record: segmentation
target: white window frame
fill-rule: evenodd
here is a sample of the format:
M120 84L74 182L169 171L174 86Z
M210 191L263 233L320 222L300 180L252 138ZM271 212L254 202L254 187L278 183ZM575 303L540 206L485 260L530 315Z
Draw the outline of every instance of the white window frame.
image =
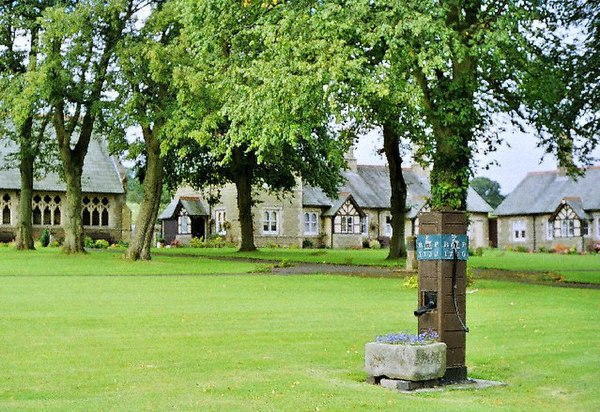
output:
M595 237L596 239L600 239L600 217L597 217L594 219L595 223L595 229L594 227L595 233Z
M262 233L265 235L278 235L280 232L281 209L275 208L265 208L262 212Z
M220 235L225 235L227 231L225 227L226 219L226 209L222 208L217 208L219 209L215 209L215 232Z
M317 212L305 212L304 215L303 228L304 226L304 235L319 235L319 217Z
M527 224L526 220L513 220L512 223L512 235L513 241L518 242L525 242L527 239Z
M549 220L551 219L546 219L545 224L545 228L546 240L553 240L554 236L554 226L552 221Z
M369 217L370 216L366 215L362 218L361 219L361 233L366 236L370 235L369 234Z
M391 219L392 219L391 215L387 215L385 218L385 236L388 237L392 237L393 233L393 227L392 229Z
M178 234L184 234L182 235L191 234L191 219L185 210L186 209L181 209L181 210L178 217Z

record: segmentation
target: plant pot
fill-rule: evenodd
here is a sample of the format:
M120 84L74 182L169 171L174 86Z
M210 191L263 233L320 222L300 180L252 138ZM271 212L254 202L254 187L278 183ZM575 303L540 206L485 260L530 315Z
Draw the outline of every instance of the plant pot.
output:
M422 345L408 345L370 342L365 345L365 370L370 376L379 377L384 376L391 379L400 379L412 381L421 381L430 380L442 377L445 373L446 367L446 344L442 342L433 343Z

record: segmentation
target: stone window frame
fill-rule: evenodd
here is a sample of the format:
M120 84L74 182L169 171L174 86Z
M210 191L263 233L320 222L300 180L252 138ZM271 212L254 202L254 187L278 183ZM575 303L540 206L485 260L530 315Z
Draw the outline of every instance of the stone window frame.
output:
M56 193L46 193L42 192L40 193L35 193L32 197L32 224L35 226L62 226L62 214L63 196Z
M0 226L11 226L13 221L12 216L12 196L6 192L2 192L0 198Z
M305 235L319 235L319 213L312 211L308 211L304 212L304 216L303 225Z
M263 235L279 235L281 228L281 208L263 208L261 215L262 219L262 231Z
M104 196L97 194L85 195L82 198L82 222L84 227L110 227L110 214L111 202L108 196Z

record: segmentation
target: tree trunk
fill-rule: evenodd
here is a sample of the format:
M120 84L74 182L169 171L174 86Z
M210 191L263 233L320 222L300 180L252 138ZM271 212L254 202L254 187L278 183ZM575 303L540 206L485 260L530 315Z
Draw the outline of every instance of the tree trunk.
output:
M63 168L66 187L66 197L64 222L63 226L65 234L63 246L63 252L70 254L73 253L85 253L84 246L84 242L82 216L82 190L81 179L83 167L79 165L74 161L63 158Z
M19 200L19 216L17 224L16 245L16 250L35 250L33 238L32 215L33 182L34 178L34 156L29 149L28 144L21 142L20 167L21 186Z
M150 260L152 256L150 252L154 226L158 213L162 188L164 172L163 161L160 150L160 144L156 138L154 132L147 128L143 128L143 132L147 150L147 158L143 197L135 227L135 231L126 254L127 258L133 260Z
M236 186L237 194L237 204L239 215L239 219L241 231L241 243L239 251L255 251L256 247L254 243L253 219L252 214L252 190L253 164L254 160L253 155L244 153L242 148L237 147L232 150L233 174L233 179Z
M390 244L389 253L387 259L396 259L406 257L405 232L406 207L407 187L403 176L402 165L402 159L400 153L400 139L394 127L388 123L383 124L384 150L388 164L391 190L391 197L390 201L391 207L391 214L392 236L390 240Z

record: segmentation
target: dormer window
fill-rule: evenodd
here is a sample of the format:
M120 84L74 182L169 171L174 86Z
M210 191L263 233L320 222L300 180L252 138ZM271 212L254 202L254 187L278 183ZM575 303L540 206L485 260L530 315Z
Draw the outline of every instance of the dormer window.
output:
M581 202L579 198L565 198L555 212L551 218L554 238L569 238L586 236L590 236L590 226L588 220L586 219L585 212L581 207Z
M362 231L361 225L362 217L364 216L351 199L350 198L345 201L337 212L334 218L334 232L341 234L360 234Z

